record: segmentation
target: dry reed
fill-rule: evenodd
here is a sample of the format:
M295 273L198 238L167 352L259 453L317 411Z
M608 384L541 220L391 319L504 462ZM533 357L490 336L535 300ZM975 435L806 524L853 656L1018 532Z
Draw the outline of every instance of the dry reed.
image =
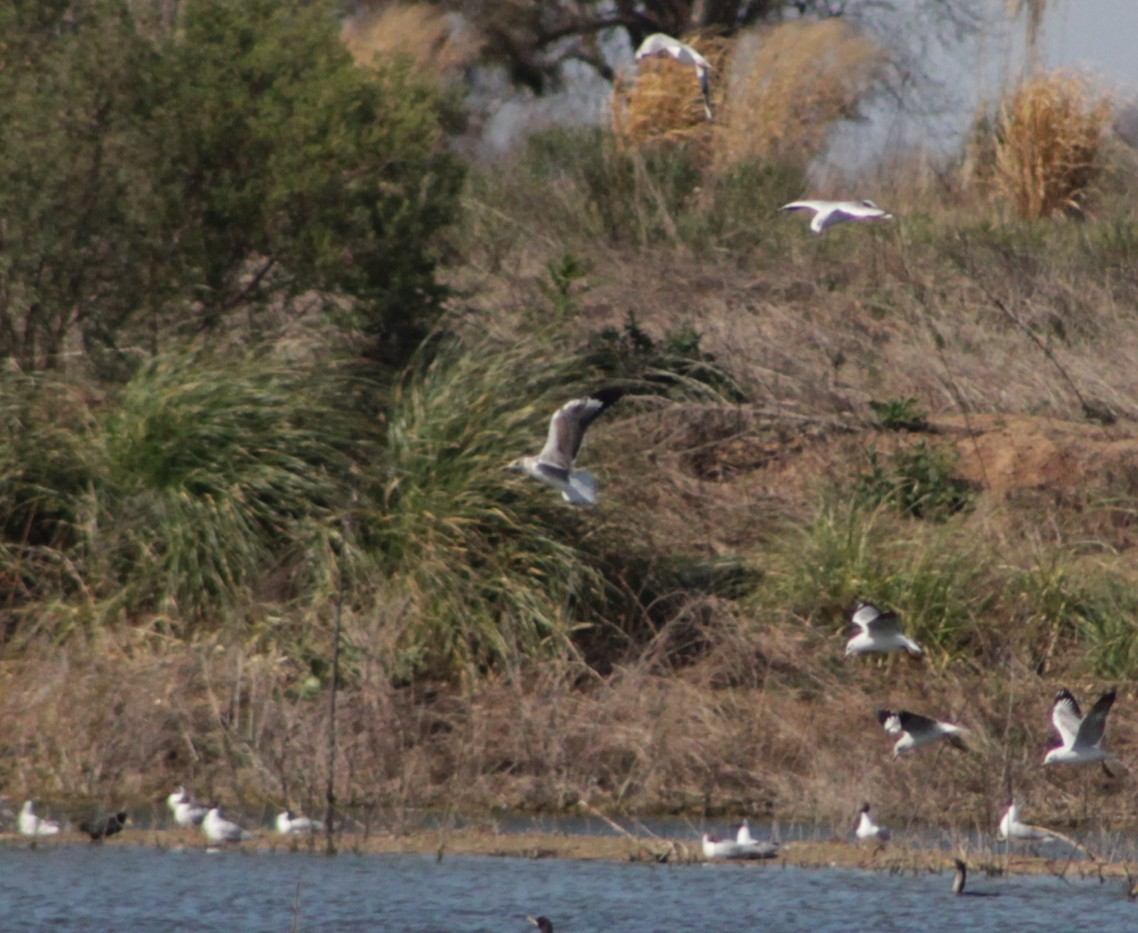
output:
M729 81L727 113L716 141L716 165L718 169L747 160L782 161L805 165L820 152L835 121L857 117L859 103L863 100L885 60L882 52L871 40L856 33L844 20L832 19L819 22L794 21L741 37L735 49Z
M619 142L639 147L691 142L709 149L717 122L707 119L695 69L670 58L648 58L638 63L636 80L630 84L618 80L614 85L611 109L614 135ZM706 58L712 67L710 78L712 108L717 121L724 107L726 91L724 77L727 72L732 47L730 42L720 38L688 37L684 40Z
M442 76L451 74L469 64L480 53L480 44L471 31L455 29L446 13L427 3L380 3L372 6L346 22L342 31L342 39L356 61L362 65L401 54L411 56L424 72Z
M1111 118L1112 104L1110 98L1096 92L1085 77L1059 70L1031 78L1018 86L1001 106L995 131L993 183L996 193L1018 218L1028 220L1046 218L1058 210L1081 211L1088 191L1102 167L1103 139Z

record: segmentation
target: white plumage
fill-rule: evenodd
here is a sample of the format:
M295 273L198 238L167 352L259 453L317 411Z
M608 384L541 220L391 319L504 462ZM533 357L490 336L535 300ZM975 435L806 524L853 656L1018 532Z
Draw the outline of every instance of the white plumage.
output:
M1083 717L1077 702L1069 690L1065 688L1058 691L1052 706L1052 722L1061 739L1061 745L1050 750L1042 761L1044 765L1060 763L1079 764L1101 762L1109 774L1124 769L1119 758L1101 747L1107 716L1116 698L1116 692L1113 688L1101 695L1087 715ZM1117 766L1112 772L1111 763Z
M586 429L607 407L618 399L622 393L620 389L608 389L589 397L571 400L562 405L551 417L547 439L539 455L520 457L509 464L508 468L521 471L560 490L565 501L577 505L593 505L596 501L596 484L594 475L587 471L573 469Z
M34 838L60 834L61 828L57 822L37 816L34 812L34 805L31 799L25 801L18 817L18 829L22 835Z
M237 824L222 817L219 806L213 805L207 812L201 824L202 831L211 842L224 843L232 843L254 838L253 834L245 830Z
M893 757L895 758L942 739L962 750L968 750L961 737L962 730L959 726L902 710L894 712L888 709L881 709L878 713L878 720L889 734L901 734L893 749Z
M855 828L855 835L860 842L872 842L883 844L889 841L891 837L891 831L887 828L876 824L868 814L871 808L869 803L864 803L859 812L859 818Z
M871 603L859 602L850 620L860 630L847 643L845 651L846 655L874 652L886 652L903 650L915 657L920 657L923 653L921 646L904 634L896 613L891 611L884 611Z
M801 200L787 203L779 211L798 211L803 210L815 212L809 228L814 234L821 235L825 229L839 223L851 221L865 221L891 219L893 215L880 208L871 200L851 201Z
M276 826L277 832L283 835L304 835L322 832L325 826L322 822L305 817L294 817L291 810L281 810L276 819Z

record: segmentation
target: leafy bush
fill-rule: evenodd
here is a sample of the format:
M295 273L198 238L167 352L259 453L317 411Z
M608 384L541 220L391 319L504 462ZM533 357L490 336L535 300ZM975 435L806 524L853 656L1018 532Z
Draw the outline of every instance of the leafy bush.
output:
M887 503L911 517L939 520L968 508L972 493L968 483L953 473L951 458L944 450L922 442L897 449L887 463L882 463L875 448L871 446L866 451L867 469L857 477L857 495L862 501L872 505Z
M868 405L875 415L880 426L885 430L918 432L927 430L929 426L926 414L919 408L917 399L910 397L901 397L884 401L870 400Z

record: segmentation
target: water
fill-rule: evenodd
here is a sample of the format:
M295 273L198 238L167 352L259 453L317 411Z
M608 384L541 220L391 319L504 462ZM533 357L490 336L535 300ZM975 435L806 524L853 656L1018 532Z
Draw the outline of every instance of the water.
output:
M557 933L592 931L676 931L761 929L774 931L933 930L1002 931L1012 929L1096 930L1136 928L1138 905L1125 900L1122 880L1097 881L1063 880L1052 876L993 878L970 874L968 890L999 893L998 897L953 897L950 875L892 876L886 873L843 869L800 870L775 863L680 866L453 856L439 861L425 856L341 855L331 859L309 853L168 851L132 846L42 846L36 850L0 847L0 927L4 930L69 930L290 931L351 931L533 933L525 915L544 913L554 920Z

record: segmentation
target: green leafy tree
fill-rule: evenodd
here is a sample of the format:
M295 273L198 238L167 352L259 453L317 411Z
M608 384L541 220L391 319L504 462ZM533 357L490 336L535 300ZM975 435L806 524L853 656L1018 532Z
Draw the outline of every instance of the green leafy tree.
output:
M138 25L124 0L79 0L74 3L18 3L0 8L6 67L0 70L0 168L8 182L0 192L0 351L26 369L60 365L64 353L84 349L115 360L126 343L157 351L169 332L218 329L235 309L273 309L291 296L313 291L336 298L328 303L371 337L377 354L400 363L433 323L443 293L435 281L432 237L455 215L462 165L447 151L439 123L447 108L431 84L413 74L409 61L394 61L369 70L356 68L341 43L332 0L191 0L183 5L177 28L155 38Z

